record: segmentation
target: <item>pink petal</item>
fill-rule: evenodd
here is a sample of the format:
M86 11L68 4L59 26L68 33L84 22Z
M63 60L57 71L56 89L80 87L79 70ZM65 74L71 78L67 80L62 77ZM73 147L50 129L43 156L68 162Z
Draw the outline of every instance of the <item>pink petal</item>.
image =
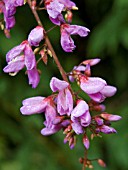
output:
M112 86L105 86L101 91L101 92L105 97L109 97L113 96L116 92L117 91L116 87Z
M42 39L43 41L44 35L43 28L40 26L38 26L32 30L31 31L29 35L28 36L28 41L31 46L38 46L41 41Z
M88 94L92 94L100 92L104 87L106 85L106 81L100 78L90 77L88 77L87 81L85 77L81 77L80 82L80 86L82 90Z
M44 112L45 107L47 106L47 101L46 103L43 99L45 98L43 97L31 97L33 98L29 98L23 101L23 105L20 109L21 113L24 115L31 115L32 114Z
M75 117L79 117L83 115L87 110L88 112L89 107L87 103L85 101L81 100L73 110L71 113L71 120L75 119L73 118Z
M54 92L64 90L67 86L68 88L69 83L65 81L60 80L55 77L53 77L50 82L50 87L52 90Z

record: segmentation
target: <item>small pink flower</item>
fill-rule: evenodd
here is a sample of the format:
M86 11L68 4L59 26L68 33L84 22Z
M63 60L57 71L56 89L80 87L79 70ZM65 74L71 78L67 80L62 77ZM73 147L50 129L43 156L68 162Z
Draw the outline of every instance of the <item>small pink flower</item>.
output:
M77 105L73 110L71 113L72 127L76 134L82 134L84 132L83 128L89 126L89 125L91 122L91 116L89 112L89 108L88 104L84 101L83 100L79 100L77 103Z
M24 4L24 0L3 0L2 7L0 4L0 11L2 11L4 15L4 20L6 24L6 29L9 30L15 25L15 19L14 15L16 12L16 7L21 6Z
M57 110L60 115L64 115L67 114L69 116L73 108L73 100L72 95L69 89L68 90L69 83L68 83L64 81L62 81L54 77L53 77L50 82L50 86L53 92L59 91L59 92L56 99L57 105Z
M80 87L84 92L88 94L91 99L97 102L102 102L104 101L106 97L110 97L114 95L116 92L116 88L112 86L108 86L105 80L102 79L97 77L87 77L83 75L81 75L80 78Z
M45 6L49 15L50 20L55 24L58 25L62 25L60 24L65 23L65 21L62 14L62 11L69 10L70 10L74 7L76 7L75 3L69 0L53 0L55 1L51 0L45 0Z
M71 39L71 35L78 35L82 37L85 37L89 34L87 33L91 31L85 27L76 25L62 24L61 27L61 45L64 51L67 52L71 52L75 49L76 45L75 47L74 42L72 38Z
M38 71L36 67L36 61L35 56L32 50L32 49L29 44L28 41L23 41L21 44L11 49L6 55L6 60L8 64L3 70L4 72L8 73L12 73L16 74L17 73L22 69L25 65L27 69L27 72L29 80L29 84L31 84L33 88L36 88L39 82L39 75Z
M32 30L31 31L28 36L28 41L31 46L39 46L39 44L41 41L42 39L43 41L44 35L44 31L42 27L40 26L38 26Z

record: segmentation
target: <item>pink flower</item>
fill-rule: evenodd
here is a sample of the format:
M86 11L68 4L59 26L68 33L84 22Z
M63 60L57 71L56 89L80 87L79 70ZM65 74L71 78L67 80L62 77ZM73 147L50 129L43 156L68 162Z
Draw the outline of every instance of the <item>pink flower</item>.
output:
M72 38L71 39L71 35L78 35L82 37L85 37L89 34L87 33L91 31L85 27L76 25L62 24L61 27L61 45L64 51L67 52L71 52L75 49L76 45L75 47L74 42Z
M43 97L37 96L39 97L34 97L23 100L22 104L24 105L20 108L21 113L24 115L29 115L37 113L41 113L44 112L45 109L47 105L47 101L43 99L46 99Z
M21 6L24 4L24 0L3 0L2 3L3 1L2 11L4 15L4 20L6 24L6 29L10 30L15 24L15 19L14 15L16 12L16 7ZM0 7L1 9L1 4Z
M70 10L74 7L76 7L75 3L69 0L45 0L45 6L49 15L50 20L54 23L54 24L59 25L63 23L65 23L62 13L62 11L69 10Z
M3 70L4 72L8 73L12 73L16 74L22 69L25 65L27 69L27 72L29 80L29 84L32 84L32 87L35 88L36 88L39 82L39 75L38 71L36 67L36 61L35 56L28 42L29 41L23 41L21 44L11 49L6 55L6 60L8 64ZM20 54L25 53L22 55Z
M57 105L57 110L60 115L64 115L67 114L69 116L73 108L73 100L72 95L69 89L68 90L69 83L68 83L64 81L62 81L54 77L53 77L50 82L50 86L53 92L59 91L59 92L56 99Z
M108 86L105 80L101 79L102 78L92 77L87 77L83 75L81 75L80 80L80 87L84 92L88 94L91 99L97 102L101 102L105 100L106 97L110 97L114 95L116 92L116 88L112 86Z
M46 119L44 123L45 126L46 127L41 130L41 134L46 136L49 135L53 134L59 131L62 127L62 125L60 124L54 125L53 122L57 116L57 114L56 110L53 106L49 105L46 107L45 113L45 117Z
M46 119L44 123L45 127L41 130L41 134L44 135L50 135L55 133L61 129L64 125L64 123L55 125L56 124L53 124L54 121L58 115L57 116L56 107L54 105L52 98L49 97L47 98L42 97L38 96L39 97L34 97L26 99L22 102L23 106L20 109L21 113L24 115L39 114L44 112L45 118Z
M44 35L44 31L42 27L40 26L38 26L32 30L31 31L28 36L28 41L31 46L39 46L39 44L41 41L42 39L43 41Z
M91 116L89 112L89 108L88 104L84 101L83 100L79 100L77 103L77 105L73 110L71 113L72 127L76 134L79 134L77 135L84 133L84 132L83 128L88 127L91 122Z

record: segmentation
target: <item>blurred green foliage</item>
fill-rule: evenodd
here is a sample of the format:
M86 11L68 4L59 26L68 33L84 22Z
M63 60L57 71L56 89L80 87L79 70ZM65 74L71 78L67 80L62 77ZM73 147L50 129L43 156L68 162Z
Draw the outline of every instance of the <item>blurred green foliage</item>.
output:
M19 44L26 38L30 30L36 26L36 23L27 4L26 5L17 9L16 18L16 25L11 31L11 39L6 39L2 31L0 31L0 75L1 79L0 86L0 162L0 169L3 170L60 170L77 170L82 168L78 161L79 157L83 156L84 152L83 146L79 138L74 150L71 151L68 146L63 144L63 140L64 136L61 131L53 136L47 137L43 137L40 133L40 131L43 126L43 115L23 116L21 115L19 110L22 100L29 97L41 95L46 96L50 94L49 81L52 76L56 76L61 77L53 60L50 58L46 67L43 63L38 64L42 73L40 83L36 90L27 85L27 76L24 74L25 70L22 70L16 77L11 77L2 71L3 67L6 65L5 56L8 51L13 47ZM101 63L93 68L93 75L101 77L107 80L108 83L118 87L118 91L115 96L105 101L108 112L121 115L123 119L113 125L117 130L119 134L105 135L101 138L97 138L91 141L91 146L89 152L89 158L101 158L105 160L107 164L107 170L128 170L128 164L127 157L128 149L127 145L128 141L127 123L128 125L128 87L128 71L127 67L128 61L128 0L84 0L82 1L75 1L79 8L79 11L74 11L73 23L87 26L91 31L90 35L85 39L75 36L73 37L77 46L76 50L72 53L65 54L62 50L59 42L60 37L59 28L56 28L49 33L49 36L56 52L63 66L68 73L71 70L73 66L88 58L93 58L98 57L102 59ZM46 12L39 11L39 14L47 31L49 29L54 25L49 20ZM94 162L94 167L98 170L103 169Z

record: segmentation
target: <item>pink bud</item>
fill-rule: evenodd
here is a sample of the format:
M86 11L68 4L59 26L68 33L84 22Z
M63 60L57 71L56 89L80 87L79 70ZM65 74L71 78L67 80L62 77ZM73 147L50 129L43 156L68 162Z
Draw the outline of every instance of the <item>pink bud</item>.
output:
M103 112L103 113L99 115L106 120L111 121L117 121L121 119L123 117L116 115L114 115Z
M106 167L106 166L105 162L101 159L98 159L97 161L100 166L102 167Z
M89 149L90 143L88 138L87 135L84 135L83 139L83 143L86 149Z

